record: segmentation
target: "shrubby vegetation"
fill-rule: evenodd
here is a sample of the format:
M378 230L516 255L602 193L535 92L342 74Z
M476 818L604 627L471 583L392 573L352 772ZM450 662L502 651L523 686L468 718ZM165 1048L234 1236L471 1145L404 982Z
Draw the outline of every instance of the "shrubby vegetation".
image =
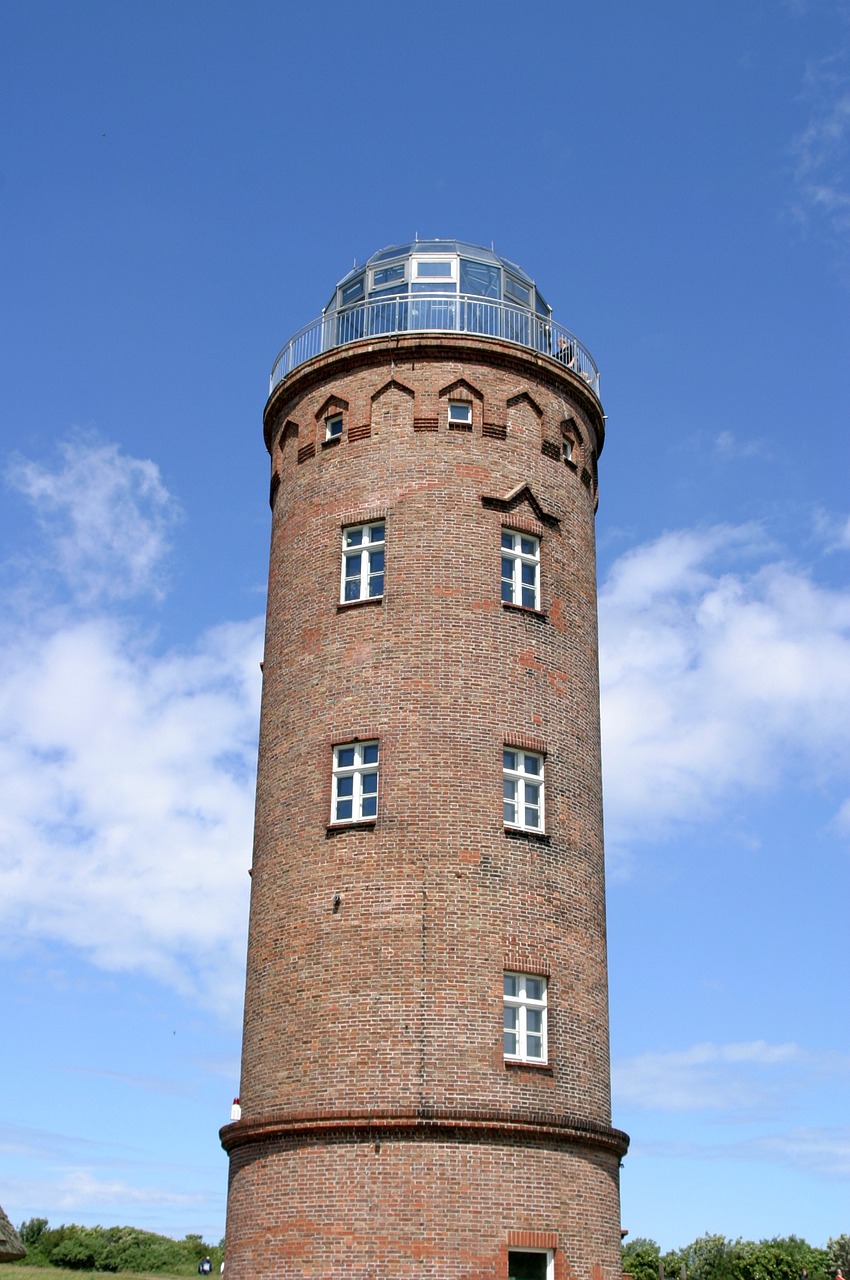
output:
M847 1269L850 1262L850 1236L844 1235L829 1240L825 1249L814 1247L795 1236L760 1241L730 1240L721 1235L705 1235L684 1248L661 1254L659 1247L652 1239L636 1238L623 1245L623 1271L632 1275L635 1280L658 1280L661 1275L668 1280L679 1280L683 1274L690 1280L800 1280L805 1270L809 1280L834 1280L839 1267L848 1279Z
M148 1272L192 1275L197 1273L198 1262L207 1255L211 1258L213 1275L218 1275L223 1253L223 1241L217 1247L205 1243L200 1235L189 1234L181 1241L131 1227L85 1227L73 1224L50 1229L46 1218L33 1218L20 1225L19 1234L28 1251L27 1257L14 1265L20 1267L49 1265L76 1270L111 1272Z

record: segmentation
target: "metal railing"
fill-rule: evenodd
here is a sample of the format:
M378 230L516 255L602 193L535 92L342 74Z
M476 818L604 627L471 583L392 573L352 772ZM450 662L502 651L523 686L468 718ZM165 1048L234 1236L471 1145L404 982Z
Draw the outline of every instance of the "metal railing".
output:
M274 363L270 379L270 393L297 366L317 355L352 342L376 336L422 331L477 334L500 339L553 357L578 374L599 398L599 372L590 354L573 334L555 322L517 306L470 295L424 294L405 294L389 298L375 299L323 315L302 328L283 346Z

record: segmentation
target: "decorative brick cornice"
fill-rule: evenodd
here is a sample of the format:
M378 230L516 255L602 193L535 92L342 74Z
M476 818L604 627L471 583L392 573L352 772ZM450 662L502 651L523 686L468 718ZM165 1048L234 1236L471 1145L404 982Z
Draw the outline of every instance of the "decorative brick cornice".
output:
M420 1109L416 1112L390 1111L350 1114L304 1113L292 1115L270 1114L251 1119L243 1119L225 1126L220 1131L221 1146L229 1153L241 1147L265 1144L280 1140L313 1138L330 1141L351 1140L385 1141L397 1138L443 1141L449 1136L455 1141L466 1139L478 1143L486 1141L500 1143L519 1140L525 1145L559 1145L592 1148L608 1152L619 1159L625 1155L629 1144L629 1137L620 1130L588 1120L540 1111L523 1115L509 1112L436 1107Z
M483 362L509 371L520 378L529 379L561 393L567 388L573 400L579 403L595 433L598 453L602 451L605 433L605 421L599 401L581 377L551 356L494 338L469 334L446 335L423 333L409 333L404 335L372 337L333 348L299 365L276 386L268 399L264 414L264 429L267 447L271 447L274 426L281 412L303 394L340 373L350 373L360 368L385 367L389 359L462 363L466 360Z

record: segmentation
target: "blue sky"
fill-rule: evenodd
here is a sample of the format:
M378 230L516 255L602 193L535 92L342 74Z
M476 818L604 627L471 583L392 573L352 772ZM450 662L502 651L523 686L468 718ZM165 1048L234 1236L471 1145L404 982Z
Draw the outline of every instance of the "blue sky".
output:
M8 0L0 22L3 379L0 386L0 1200L12 1219L120 1223L217 1240L223 1233L227 1166L216 1137L237 1087L268 517L261 415L270 363L285 339L317 314L354 260L419 233L489 244L520 263L599 362L608 423L598 524L615 1123L633 1134L622 1177L624 1227L669 1249L708 1231L754 1239L793 1232L816 1244L850 1229L850 929L850 502L848 496L850 221L850 7L827 0L661 0L517 5L469 0L427 6L242 3Z

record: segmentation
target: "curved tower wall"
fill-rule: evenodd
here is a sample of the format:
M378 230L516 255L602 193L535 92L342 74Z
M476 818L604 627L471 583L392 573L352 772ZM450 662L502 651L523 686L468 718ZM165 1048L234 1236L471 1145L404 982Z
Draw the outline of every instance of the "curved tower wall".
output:
M493 338L412 334L352 343L301 364L276 388L266 408L265 430L272 463L272 535L241 1089L242 1119L221 1131L231 1158L226 1268L233 1279L280 1276L507 1278L510 1251L546 1250L552 1278L613 1279L620 1272L618 1166L628 1140L611 1127L601 801L594 533L596 462L605 427L598 402L582 380L556 360ZM542 977L546 983L548 1045L543 1062L505 1058L502 1025L504 972ZM377 742L379 777L375 819L344 825L331 820L334 746ZM343 530L382 523L387 551L381 597L340 603ZM502 807L504 747L544 760L545 812L540 831L506 828ZM502 529L540 540L539 599L535 610L503 603L499 594ZM469 422L450 423L450 404L468 405ZM342 433L326 440L328 419L342 415Z

